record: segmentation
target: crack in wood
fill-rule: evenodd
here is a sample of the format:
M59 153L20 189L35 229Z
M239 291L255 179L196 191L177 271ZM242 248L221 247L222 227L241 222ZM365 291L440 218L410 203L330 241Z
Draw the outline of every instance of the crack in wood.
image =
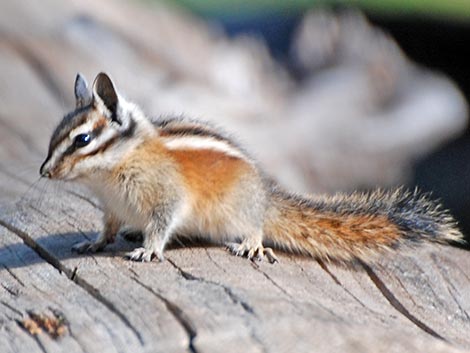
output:
M316 260L322 269L324 271L330 276L334 283L335 283L344 291L355 301L363 307L363 308L376 315L381 315L380 313L368 307L347 288L340 281L335 274L333 274L325 263L319 259ZM301 269L302 273L304 271L303 267L299 265ZM311 282L307 275L307 281Z
M430 256L434 266L437 270L442 280L445 282L446 286L445 286L448 292L459 309L463 315L464 317L465 315L466 320L470 322L470 316L460 303L460 302L455 295L454 292L458 292L458 291L451 281L448 280L447 275L448 277L448 272L440 265L436 258L434 254L431 254ZM443 271L446 275L445 277L443 273Z
M10 288L6 285L2 283L1 284L2 288L4 288L4 290L8 292L11 296L16 297L20 294L18 290L15 290Z
M242 300L239 296L235 294L231 288L222 284L218 283L212 281L204 280L204 282L222 287L231 300L234 304L239 304L244 310L246 312L256 317L257 316L252 306L247 303L246 301Z
M211 262L219 269L226 274L227 274L227 272L224 267L223 267L216 261L215 261L207 248L203 249L205 250L206 255Z
M470 282L470 278L466 273L459 265L458 263L453 263L453 268L459 271L460 274L469 282Z
M195 276L184 270L173 261L169 259L167 260L180 274L184 279L192 281L196 281L218 287L218 288L222 288L232 302L232 303L236 305L240 305L244 311L252 317L259 318L252 306L235 293L233 291L230 287L225 285L221 283L206 279L202 277ZM268 351L266 347L256 333L251 325L247 324L249 330L250 336L260 347L263 352L267 352ZM207 254L207 248L206 251Z
M25 244L35 252L43 259L59 271L59 273L64 273L68 279L79 286L95 299L118 317L123 323L136 337L143 347L145 343L141 334L132 324L126 316L109 300L96 288L76 273L76 271L70 269L65 266L45 248L38 244L35 240L22 230L7 222L0 218L0 226L2 226L22 239Z
M6 302L2 300L1 299L0 303L7 308L16 314L21 317L23 317L23 313L12 306Z
M72 271L72 273L70 277L70 278L73 282L75 280L78 269L78 266L75 266Z
M422 286L426 286L427 291L431 292L433 297L433 302L434 302L440 306L441 308L445 308L446 306L445 302L440 298L442 297L438 295L434 289L433 286L430 285L431 281L430 282L429 277L423 269L420 263L421 262L416 261L416 259L413 259L414 268L416 268L424 279Z
M456 304L460 311L465 317L466 321L469 322L470 322L470 317L466 310L464 309L457 298L452 290L450 289L451 288L455 291L456 291L455 287L446 280L447 283L449 283L449 285L446 285L446 287L449 293L453 300ZM449 287L450 285L450 288Z
M28 207L45 218L49 218L48 214L47 214L33 204L28 204L27 207ZM46 231L45 229L42 230Z
M115 314L123 323L127 327L131 330L138 340L143 347L145 343L142 336L139 331L135 328L129 320L112 302L102 295L100 291L85 280L79 275L75 274L73 282L75 283L84 289L99 302L105 306L109 310ZM67 270L67 277L71 278L74 272L68 269Z
M373 283L383 296L389 302L391 306L421 330L434 337L447 342L447 340L430 327L424 323L408 311L404 306L395 296L385 284L378 276L370 266L363 262L361 264L365 270L367 274Z
M197 336L197 330L195 325L189 317L178 305L171 301L167 298L161 293L155 290L151 287L145 284L136 277L132 276L131 279L138 284L144 288L163 302L168 311L172 314L177 321L182 327L186 333L188 337L188 348L189 352L194 353L198 353L198 352L194 345L194 341Z
M2 263L3 268L8 272L11 277L15 279L15 281L19 283L22 287L25 287L25 285L14 273L7 265L3 264ZM6 247L9 248L8 244Z
M39 288L35 283L31 283L31 285L37 292L42 294L43 296L47 297L48 295L45 291Z
M169 259L166 260L181 274L181 276L187 280L191 280L198 281L211 285L218 287L223 289L233 303L241 306L245 312L256 317L257 316L252 306L241 298L236 294L235 294L231 288L221 283L209 280L202 277L195 276L184 270L173 261Z
M398 276L393 276L393 278L399 286L401 288L408 298L415 306L420 308L423 309L422 305L418 304L414 299L411 293L409 293L409 292L401 280Z
M265 272L260 269L259 265L252 261L251 264L256 271L260 273L286 296L288 297L290 302L299 313L303 312L302 308L298 305L298 299L293 296L289 293L279 284L270 276ZM337 314L333 311L318 301L311 299L311 303L315 304L319 308L320 308L330 315L336 319L340 321L344 321L344 318Z
M266 273L260 269L258 265L256 263L252 262L251 263L252 267L258 272L262 274L268 281L278 289L286 296L291 300L294 306L296 306L296 301L294 297L290 294L280 285Z
M70 327L69 328L69 335L77 344L80 348L82 352L86 353L87 351L86 349L77 338L73 332L72 331Z

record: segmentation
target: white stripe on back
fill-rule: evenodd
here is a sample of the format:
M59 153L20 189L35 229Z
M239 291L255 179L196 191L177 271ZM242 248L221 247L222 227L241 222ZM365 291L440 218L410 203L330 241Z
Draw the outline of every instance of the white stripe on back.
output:
M247 157L238 150L229 145L228 143L208 137L190 136L178 136L174 137L163 137L162 140L164 146L171 150L192 149L202 149L218 151L228 155L234 157L242 159L247 159Z

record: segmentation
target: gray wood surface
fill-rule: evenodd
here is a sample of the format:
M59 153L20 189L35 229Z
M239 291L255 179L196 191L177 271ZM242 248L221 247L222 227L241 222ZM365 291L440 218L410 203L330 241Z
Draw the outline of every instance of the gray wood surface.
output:
M157 46L151 50L144 45L149 32L141 31L127 21L122 25L122 6L114 3L105 9L95 5L96 31L88 36L102 35L108 48L98 48L96 44L80 42L80 12L66 1L5 1L0 14L0 352L11 352L307 352L463 352L470 348L468 334L470 327L470 259L467 251L445 246L426 246L397 253L380 259L377 264L349 269L287 254L279 254L279 264L257 263L229 255L223 248L200 244L177 244L166 252L166 262L136 263L125 260L122 255L137 245L120 239L103 253L91 255L76 255L69 250L75 242L95 238L101 227L101 210L94 199L73 185L47 183L38 179L38 168L46 152L51 129L72 103L71 82L76 71L93 73L103 69L118 72L125 81L130 64L142 70L158 61L171 72L180 74L190 62L176 64L158 56ZM149 77L131 86L143 101L152 100ZM147 18L153 14L132 5L128 14ZM121 54L108 61L103 53L111 48Z

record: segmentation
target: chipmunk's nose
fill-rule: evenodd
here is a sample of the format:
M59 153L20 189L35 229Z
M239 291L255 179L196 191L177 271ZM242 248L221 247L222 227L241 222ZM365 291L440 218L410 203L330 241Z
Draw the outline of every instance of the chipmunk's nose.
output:
M51 176L50 170L46 165L48 161L48 159L47 158L41 166L39 171L41 176L41 177L45 177L50 178Z

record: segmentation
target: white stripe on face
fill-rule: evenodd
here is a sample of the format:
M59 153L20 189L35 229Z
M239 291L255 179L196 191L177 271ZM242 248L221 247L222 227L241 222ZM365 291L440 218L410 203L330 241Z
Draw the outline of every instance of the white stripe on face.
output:
M194 149L204 149L218 151L230 156L235 157L241 159L247 159L247 157L238 150L234 148L224 141L222 141L207 137L191 136L176 136L174 137L163 137L162 140L164 146L171 150Z

